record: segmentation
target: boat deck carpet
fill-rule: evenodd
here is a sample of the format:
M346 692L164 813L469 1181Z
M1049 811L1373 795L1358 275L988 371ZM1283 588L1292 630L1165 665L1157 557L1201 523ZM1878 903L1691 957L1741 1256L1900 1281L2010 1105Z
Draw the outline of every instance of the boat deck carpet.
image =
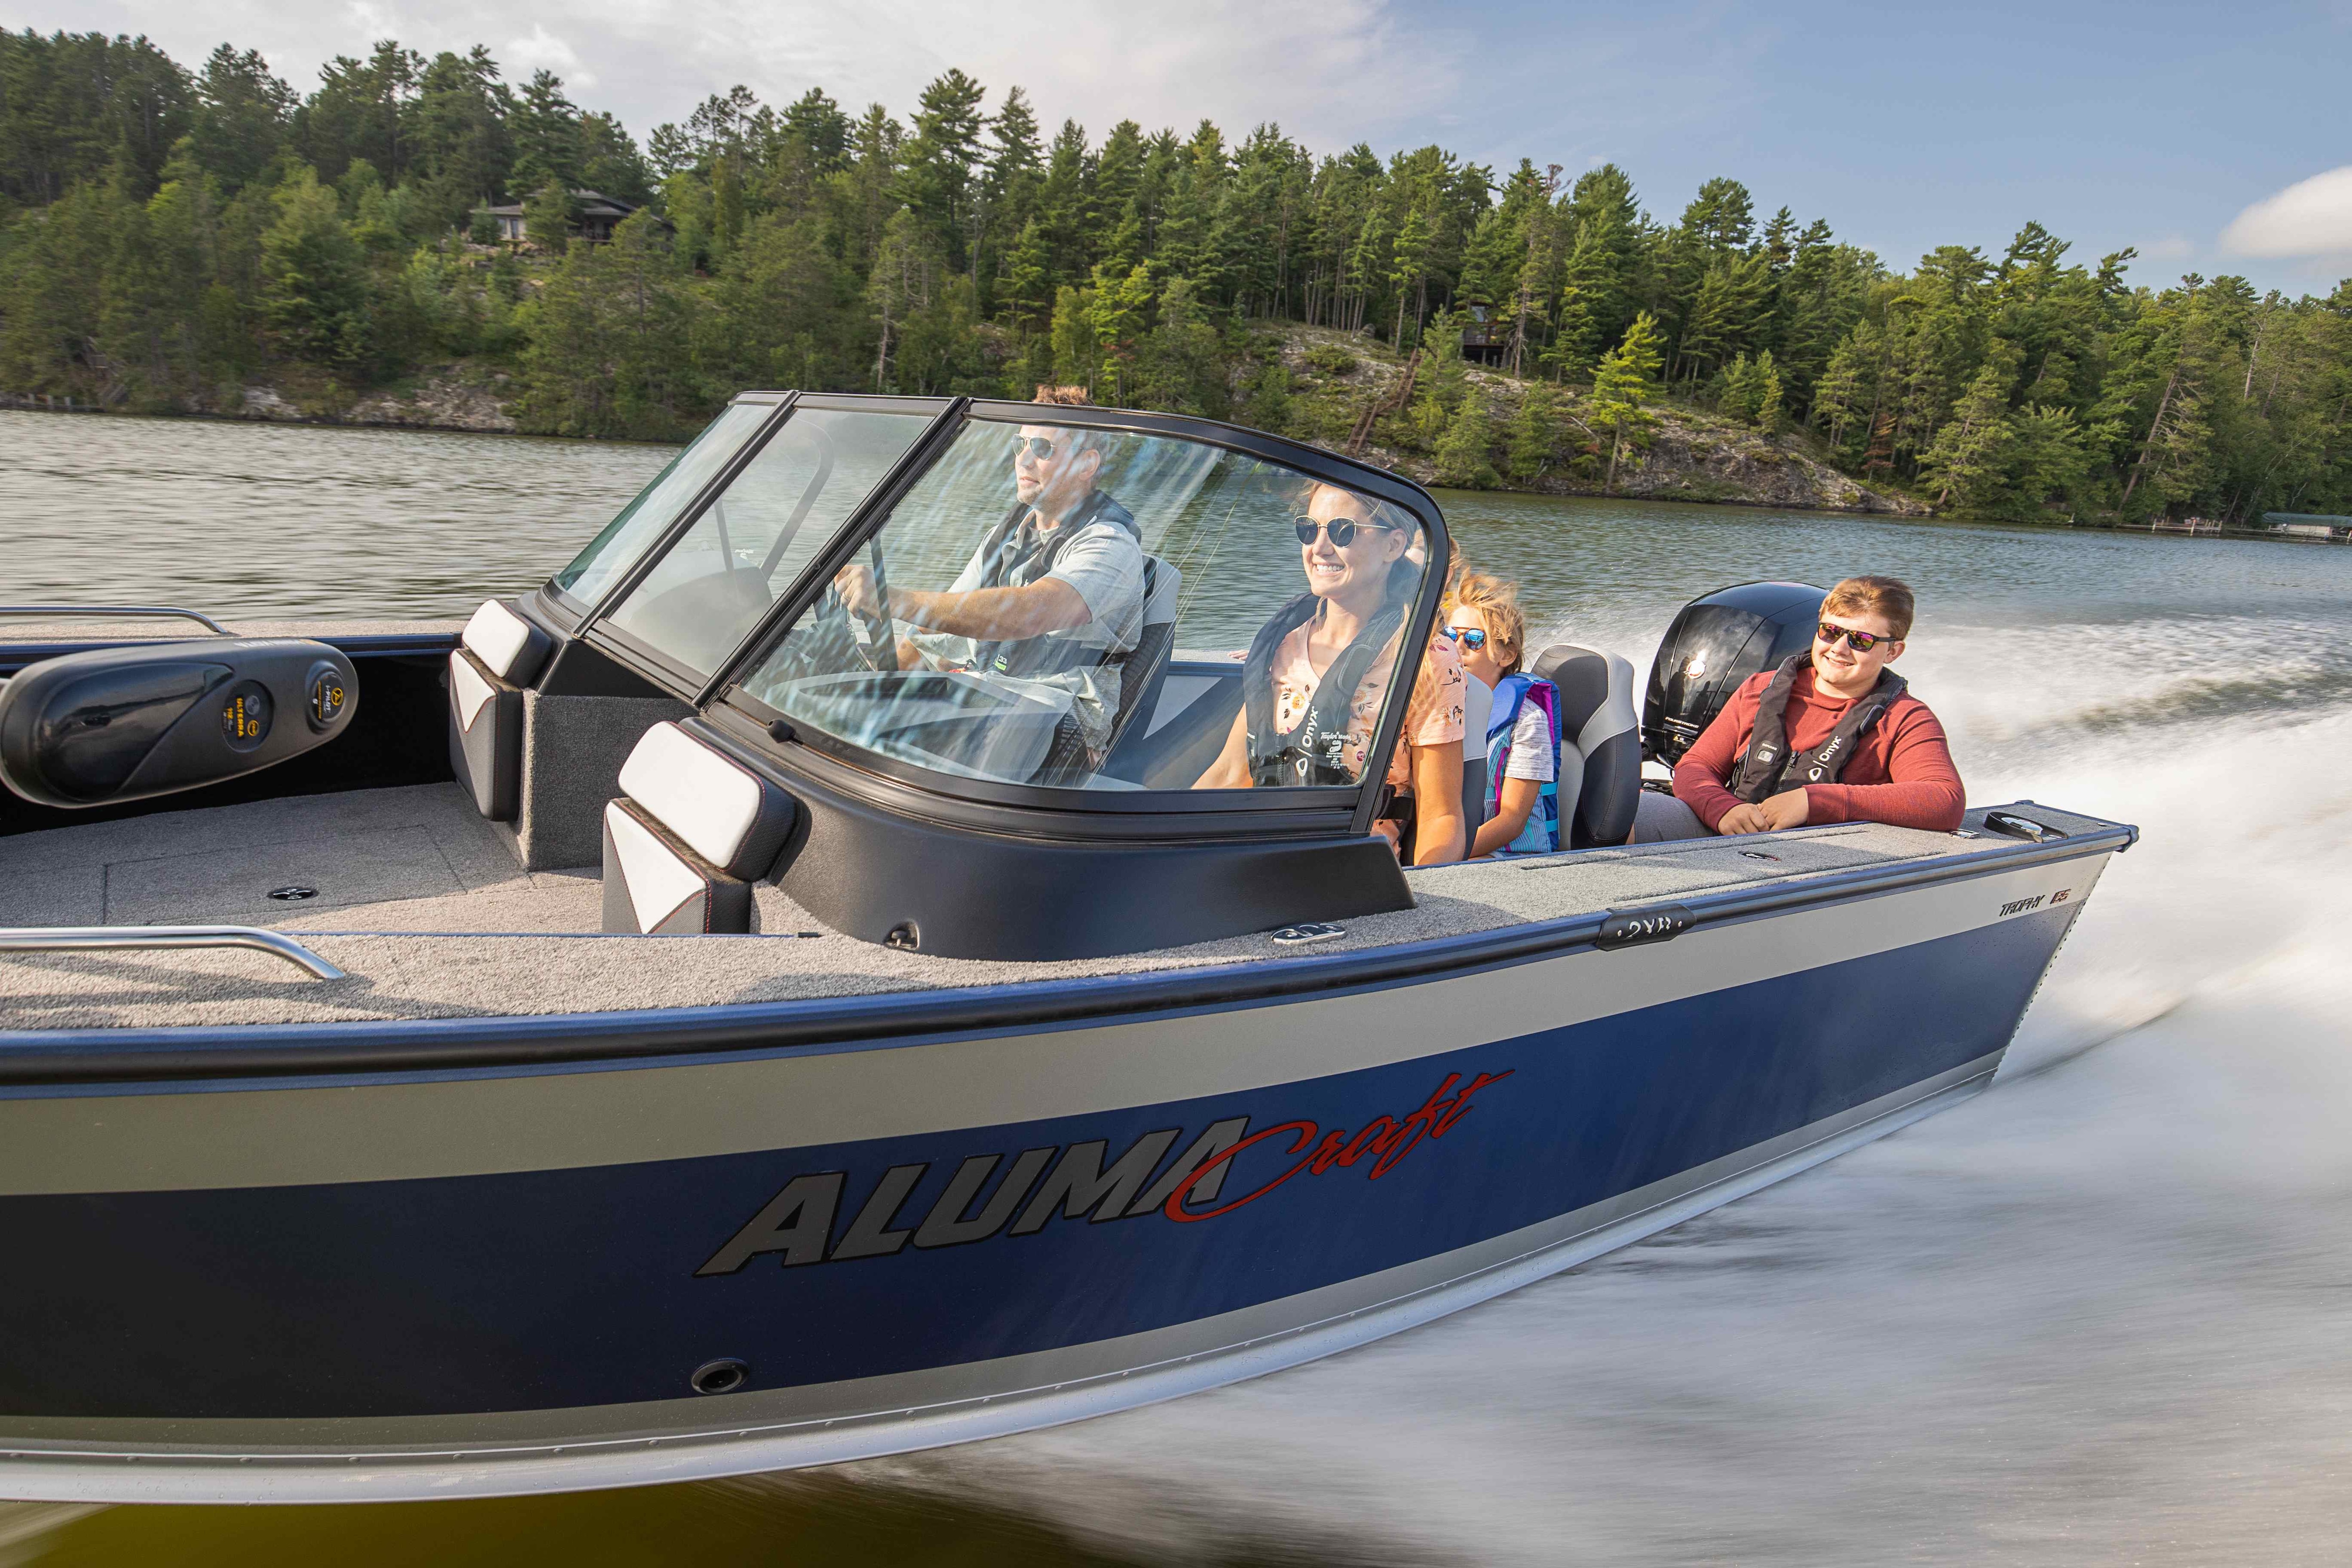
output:
M456 784L303 797L145 816L0 837L0 924L24 926L226 923L287 930L349 974L323 983L264 952L227 950L0 954L0 1028L42 1030L598 1012L834 996L1192 968L1241 962L1276 963L1659 901L1741 885L1992 847L2008 842L1853 823L1801 829L1768 839L1694 840L1414 870L1415 909L1348 921L1344 936L1303 949L1278 948L1263 933L1103 959L1046 963L967 961L889 950L830 931L772 887L759 889L755 936L648 937L601 935L598 868L527 873ZM286 888L314 889L309 899L271 900ZM2084 820L2041 812L2062 827Z

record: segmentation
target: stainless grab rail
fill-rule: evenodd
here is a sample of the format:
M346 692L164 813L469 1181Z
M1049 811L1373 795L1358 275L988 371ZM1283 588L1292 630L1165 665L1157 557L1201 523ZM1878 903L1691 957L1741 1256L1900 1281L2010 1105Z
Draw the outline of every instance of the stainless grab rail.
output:
M264 929L233 926L180 926L173 927L0 928L0 952L47 951L109 951L188 948L246 948L270 953L302 967L321 980L341 980L346 973L293 939Z
M18 618L46 616L60 619L143 618L183 618L199 623L216 635L226 637L233 634L205 615L187 609L168 606L32 605L0 605L0 617Z

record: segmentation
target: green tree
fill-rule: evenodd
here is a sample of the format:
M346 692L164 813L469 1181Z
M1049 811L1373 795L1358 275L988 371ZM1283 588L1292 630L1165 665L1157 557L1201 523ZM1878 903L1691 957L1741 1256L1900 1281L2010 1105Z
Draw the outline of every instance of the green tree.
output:
M653 215L640 212L617 226L611 245L572 247L523 315L530 346L523 353L523 393L517 404L518 422L531 432L587 437L683 437L705 414L709 403L693 380L691 353L699 300L681 279Z
M1616 473L1626 442L1643 446L1656 421L1648 409L1658 395L1656 377L1663 357L1663 342L1654 319L1645 310L1636 315L1622 341L1599 362L1586 405L1591 426L1609 434L1610 454L1604 487L1613 491Z
M1491 462L1492 423L1484 399L1474 388L1464 398L1433 451L1434 479L1439 485L1476 489L1493 488L1500 479Z
M525 233L530 241L544 251L559 255L565 249L576 223L577 205L569 188L551 177L524 204Z
M276 193L277 220L261 237L262 308L275 340L291 356L322 365L352 366L362 360L369 351L368 292L364 257L343 219L335 195L307 169Z

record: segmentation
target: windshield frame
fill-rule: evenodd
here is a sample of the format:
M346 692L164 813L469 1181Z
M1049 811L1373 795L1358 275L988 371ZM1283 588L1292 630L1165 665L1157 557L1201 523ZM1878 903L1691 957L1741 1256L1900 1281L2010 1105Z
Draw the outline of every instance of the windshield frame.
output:
M688 530L716 496L722 492L772 436L799 400L800 394L790 392L741 392L712 416L712 423L739 405L771 405L771 415L752 430L664 529L593 602L583 601L561 585L552 574L541 588L542 598L570 614L575 630L583 630L604 617L633 590ZM646 484L647 490L669 471L667 465ZM691 441L679 447L679 457L692 445Z
M550 579L542 590L542 598L571 613L572 633L684 700L700 707L726 673L740 664L746 644L761 637L765 619L753 624L710 674L692 669L614 624L611 617L692 531L703 516L789 423L797 410L900 414L928 418L931 423L911 447L908 455L922 451L961 400L950 397L912 397L745 390L727 405L773 404L777 411L752 431L665 529L592 605L583 605ZM860 498L844 527L860 526L876 495L888 489L904 468L904 458L882 485ZM796 577L779 603L797 593L803 580Z
M1428 540L1428 558L1399 658L1399 671L1367 755L1383 759L1392 754L1443 595L1451 541L1435 500L1413 481L1349 458L1243 427L1190 416L1003 400L958 399L837 531L697 696L697 706L716 721L729 709L744 721L735 729L770 755L789 754L780 730L807 756L833 765L817 770L834 788L855 787L859 779L887 781L886 802L940 818L1005 830L1035 829L1035 814L1048 811L1097 824L1133 817L1133 834L1231 833L1242 817L1282 816L1307 833L1348 823L1356 834L1370 834L1386 771L1370 769L1358 784L1273 789L1103 790L1007 783L940 773L803 727L743 689L740 679L766 658L840 569L890 520L898 502L969 425L1050 424L1183 439L1270 462L1392 504L1420 523ZM875 406L878 399L855 398L856 406Z

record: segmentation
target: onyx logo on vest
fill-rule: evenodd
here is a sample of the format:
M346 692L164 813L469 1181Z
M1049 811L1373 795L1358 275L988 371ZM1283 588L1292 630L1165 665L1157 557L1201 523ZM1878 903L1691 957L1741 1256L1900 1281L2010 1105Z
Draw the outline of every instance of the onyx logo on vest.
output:
M1787 710L1797 676L1811 666L1811 652L1794 654L1781 663L1759 698L1748 752L1735 765L1727 787L1738 800L1756 805L1780 792L1792 767L1807 784L1836 783L1860 739L1908 689L1904 679L1890 669L1882 670L1875 687L1842 714L1829 737L1809 752L1790 756L1787 727Z

